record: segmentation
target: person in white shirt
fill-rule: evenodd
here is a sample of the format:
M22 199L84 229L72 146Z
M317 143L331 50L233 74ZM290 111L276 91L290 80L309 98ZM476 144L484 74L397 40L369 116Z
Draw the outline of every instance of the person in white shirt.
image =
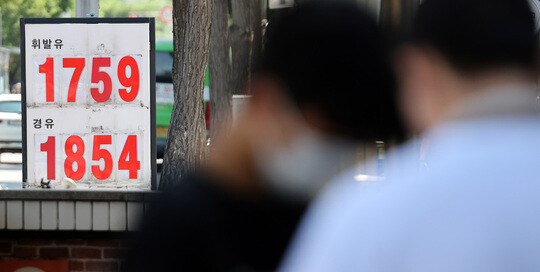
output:
M414 157L414 143L400 147L395 152L399 157L412 159L389 170L385 180L369 184L352 179L353 172L345 173L325 189L306 215L282 264L280 271L363 271L367 272L428 271L540 271L540 118L538 114L538 89L536 85L537 38L531 13L526 0L425 0L419 8L411 36L398 52L396 68L401 87L402 110L412 131L419 132L430 142L427 158L428 170L419 172Z

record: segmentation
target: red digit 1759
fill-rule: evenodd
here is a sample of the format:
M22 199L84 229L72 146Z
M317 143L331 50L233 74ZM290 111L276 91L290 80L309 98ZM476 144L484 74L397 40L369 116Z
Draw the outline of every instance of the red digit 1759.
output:
M139 68L136 60L130 56L126 56L121 58L118 64L117 71L118 80L123 87L118 89L119 95L124 102L131 102L138 96L140 83ZM91 71L91 83L99 84L101 81L103 84L103 88L94 87L89 90L94 100L99 103L105 102L110 99L112 92L112 79L108 72L100 70L102 68L111 67L111 57L93 57ZM86 65L85 58L62 58L62 68L75 68L70 81L67 99L67 103L76 102L76 94L81 75ZM39 73L45 74L46 88L46 102L55 102L54 73L54 58L48 57L43 64L39 65ZM130 74L128 77L128 66L130 70Z

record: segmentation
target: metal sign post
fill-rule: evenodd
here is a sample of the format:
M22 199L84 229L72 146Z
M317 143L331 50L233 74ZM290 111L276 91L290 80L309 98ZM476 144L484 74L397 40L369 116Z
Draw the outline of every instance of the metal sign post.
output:
M379 20L381 9L381 1L383 0L357 0L357 1L361 7L368 11L375 17L378 22Z
M295 3L295 1L293 0L268 0L268 8L271 9L277 9L293 7Z
M22 18L21 23L21 41L23 133L23 182L26 187L37 187L44 180L51 183L53 188L63 188L58 184L74 181L78 188L131 188L146 189L155 188L156 180L155 119L155 53L154 18L78 18L28 19Z
M84 18L87 17L99 17L99 0L76 0L76 17Z

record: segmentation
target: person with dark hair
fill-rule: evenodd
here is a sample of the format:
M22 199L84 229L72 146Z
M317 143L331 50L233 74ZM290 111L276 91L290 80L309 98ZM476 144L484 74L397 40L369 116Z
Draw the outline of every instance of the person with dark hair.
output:
M350 1L310 1L291 10L278 19L270 21L266 36L263 56L252 80L248 85L252 96L225 139L212 139L215 146L208 164L197 172L185 177L178 186L164 193L149 214L128 261L128 271L271 271L275 270L306 205L333 175L356 161L356 142L392 138L402 132L396 108L397 101L394 91L394 81L386 57L382 36L375 21Z
M416 141L398 148L394 156L411 159L387 172L386 180L373 186L363 186L348 177L338 179L321 194L303 221L279 271L368 271L373 272L422 271L490 271L540 271L540 171L540 118L538 114L537 61L538 42L531 11L526 0L424 0L419 8L410 37L396 53L396 66L403 114L409 129L429 141L425 163L428 167L423 171L418 171Z

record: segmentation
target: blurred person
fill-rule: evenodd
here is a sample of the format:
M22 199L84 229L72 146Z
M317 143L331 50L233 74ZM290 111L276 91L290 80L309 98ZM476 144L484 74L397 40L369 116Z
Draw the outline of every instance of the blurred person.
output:
M178 186L164 193L147 218L141 234L128 262L128 271L271 271L275 270L306 205L328 179L355 160L356 142L388 138L399 133L401 128L397 115L394 83L385 53L382 36L375 21L355 5L344 1L309 1L270 23L267 31L264 55L249 88L253 95L250 102L236 122L226 139L218 140L209 162L203 169L184 178Z
M10 91L11 94L20 94L21 92L21 84L22 83L18 82L14 84L13 85Z
M423 155L429 168L419 172L414 159L396 167L387 174L387 179L374 186L365 186L347 175L336 179L315 202L303 221L279 270L288 272L347 271L391 272L404 271L490 271L540 271L540 118L537 111L536 87L538 41L527 0L424 0L419 9L410 38L398 51L396 64L403 112L410 130L423 132L420 138L429 140L429 150ZM413 142L396 151L398 157L415 158L417 144Z

